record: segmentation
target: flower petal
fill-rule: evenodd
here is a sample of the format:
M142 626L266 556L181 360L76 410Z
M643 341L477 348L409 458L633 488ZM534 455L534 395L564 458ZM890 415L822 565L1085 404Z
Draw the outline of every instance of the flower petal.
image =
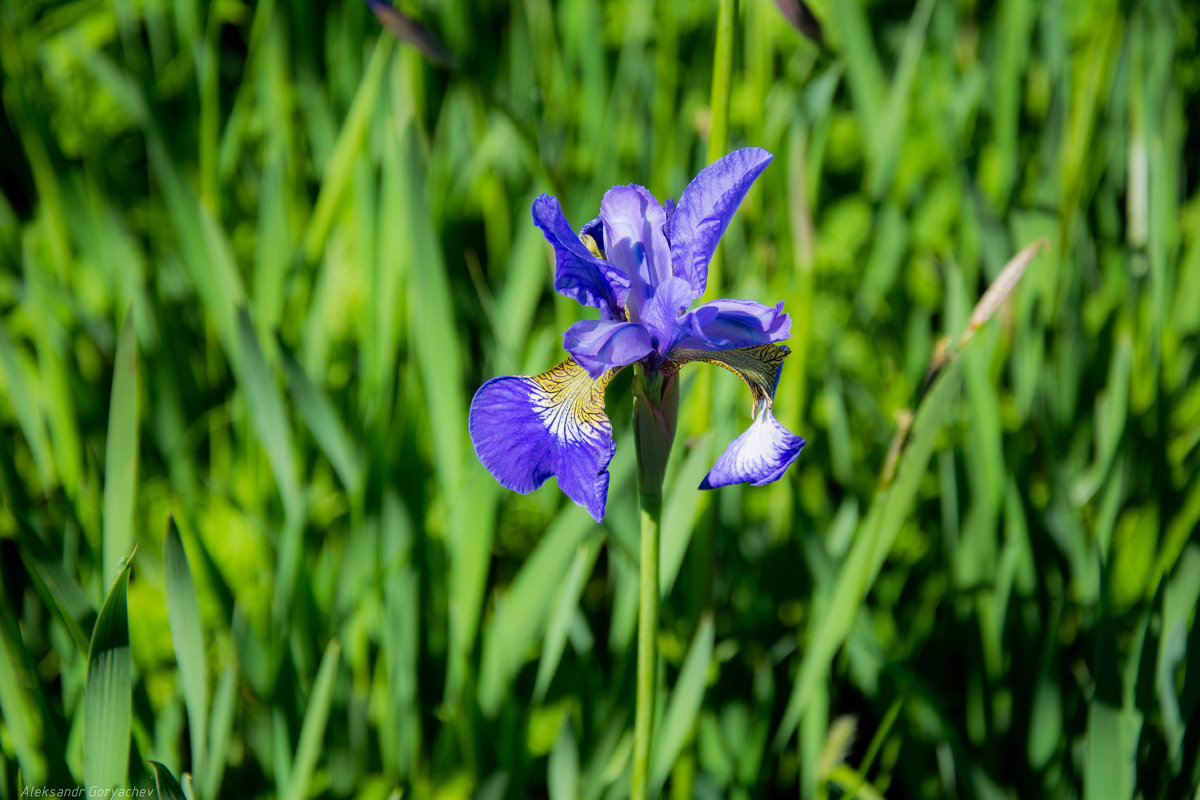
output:
M749 300L721 299L702 304L691 311L681 321L685 334L678 346L689 349L718 350L746 347L785 340L790 336L791 321L789 315L782 312L783 304L782 300L773 307Z
M629 279L617 266L594 255L575 233L566 219L557 198L542 193L534 202L532 208L533 220L555 250L555 291L588 306L599 308L606 319L624 319L623 308L630 284Z
M691 285L685 280L673 276L666 279L657 289L650 301L641 313L641 321L651 335L654 348L660 356L666 355L676 344L682 338L690 332L680 325L686 318L685 312L695 298Z
M756 415L761 405L772 400L777 386L783 361L790 352L788 347L770 343L749 347L722 351L676 348L670 352L668 361L659 368L664 375L675 374L684 364L694 361L701 361L721 366L735 373L745 381L752 394L754 411Z
M551 476L556 476L560 489L599 522L604 515L609 481L608 466L615 450L611 425L604 408L604 391L615 370L595 381L570 358L539 376L503 376L488 381L474 394L469 415L469 432L477 457L502 486L525 495L540 486Z
M777 480L796 459L806 442L803 438L790 432L774 418L769 404L762 408L749 428L729 445L718 459L700 485L700 489L711 489L735 483L750 483L755 486L761 486Z
M585 320L573 324L564 334L563 345L577 363L584 368L593 380L599 379L609 369L623 367L640 359L653 349L650 333L641 324L603 320Z
M698 173L682 193L678 204L666 225L665 233L670 244L673 274L689 281L699 297L706 288L708 265L717 244L733 215L752 183L774 157L762 148L750 147L737 150L721 158Z
M613 186L606 193L601 204L605 252L607 259L630 278L630 291L627 303L631 319L637 319L641 308L647 303L658 285L671 276L671 254L663 230L667 218L665 210L644 187L636 185Z

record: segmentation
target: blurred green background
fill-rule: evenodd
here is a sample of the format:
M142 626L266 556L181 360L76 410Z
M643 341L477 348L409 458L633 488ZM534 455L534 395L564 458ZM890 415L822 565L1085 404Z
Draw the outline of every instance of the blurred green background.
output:
M802 37L769 0L673 3L425 0L403 4L456 58L443 69L385 30L364 4L222 0L0 0L0 796L18 797L24 785L152 786L156 760L192 797L622 798L629 793L638 549L628 375L607 391L618 446L606 519L598 526L550 483L527 497L502 490L474 459L465 426L472 391L491 375L542 372L562 358L560 333L587 312L553 292L550 252L529 217L533 196L555 193L576 227L594 216L608 186L632 181L674 198L712 156L752 143L776 153L725 236L709 295L784 301L795 322L775 413L810 443L783 479L765 488L695 489L716 456L749 422L749 399L734 375L700 365L688 368L665 502L660 686L652 780L670 798L1185 798L1200 779L1200 193L1200 66L1196 7L1182 0L817 1L825 46ZM1014 253L1043 236L1049 241L1011 297L932 384L925 382L939 340L962 333L975 301Z

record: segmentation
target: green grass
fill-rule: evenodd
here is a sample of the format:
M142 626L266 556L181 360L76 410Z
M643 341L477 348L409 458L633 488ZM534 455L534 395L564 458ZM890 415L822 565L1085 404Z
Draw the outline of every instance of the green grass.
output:
M523 497L501 489L474 458L465 426L471 394L489 376L543 371L561 360L561 333L585 311L553 292L550 254L529 216L537 193L554 193L576 226L593 217L609 185L634 182L673 198L712 156L749 143L776 153L725 235L713 273L723 296L785 301L795 323L774 410L809 445L779 483L696 490L714 457L749 423L749 401L734 375L696 364L683 372L679 432L665 480L652 789L669 798L1186 797L1200 776L1200 184L1193 173L1200 115L1197 21L1182 2L812 2L827 39L821 49L790 28L773 3L403 2L457 58L447 70L383 29L365 4L0 2L0 797L27 786L132 785L172 797L624 798L630 792L639 551L629 377L617 378L606 398L618 445L605 521L598 526L553 485ZM1041 238L1051 245L965 344L975 305L1014 255Z

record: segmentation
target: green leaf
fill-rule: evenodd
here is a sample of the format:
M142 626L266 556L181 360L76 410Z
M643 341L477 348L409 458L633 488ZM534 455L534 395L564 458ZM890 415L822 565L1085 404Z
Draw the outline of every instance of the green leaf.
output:
M711 614L706 614L701 621L679 674L662 718L654 733L651 760L651 785L657 787L664 783L695 724L705 692L714 649L714 628Z
M5 596L0 592L0 711L24 779L32 785L44 782L47 772L47 764L43 755L44 739L43 721L36 704L38 684L16 620Z
M279 351L289 390L298 410L312 433L314 438L336 471L350 495L355 496L360 490L363 474L360 457L333 404L326 393L317 385L312 382L289 348L279 339Z
M599 552L599 541L589 540L580 545L555 598L547 627L534 690L534 698L539 702L545 698L547 690L556 671L564 651L571 623L579 606L580 597L593 568Z
M309 796L309 786L316 763L321 753L337 674L341 645L334 639L326 648L307 706L294 759L292 763L286 796L290 800L299 800Z
M712 464L711 452L713 436L707 435L695 443L675 472L663 511L661 535L661 553L659 565L660 592L664 597L669 594L679 573L702 508L699 485Z
M208 688L204 641L193 578L177 525L171 516L164 546L164 572L168 619L188 717L192 755L192 771L199 771L205 764L208 727ZM201 783L202 795L209 796L207 784Z
M302 518L302 493L296 469L291 432L285 407L274 381L272 372L263 354L248 314L244 308L239 308L237 314L240 371L239 379L246 394L251 422L262 443L278 485L288 521L295 522Z
M167 767L157 761L149 761L153 769L157 795L160 800L187 800L181 787Z
M44 488L52 485L54 472L50 445L44 420L39 412L36 394L27 379L28 373L4 325L0 325L0 375L3 379L4 392L11 403L19 425L31 450Z
M130 747L131 724L132 668L129 646L129 632L126 596L132 553L125 560L102 606L94 628L88 655L88 667L83 703L83 780L89 790L126 787Z
M559 515L535 550L525 562L506 594L498 599L495 615L485 630L478 693L479 703L485 714L492 715L498 711L512 680L527 658L529 649L541 629L554 597L583 538L592 526L591 519L583 509L572 504Z
M220 790L225 768L228 761L230 737L234 718L238 670L234 664L228 664L224 670L215 692L210 720L208 760L200 774L204 796L213 798L220 797Z
M863 599L873 584L915 500L918 487L926 471L937 435L950 417L961 383L961 357L945 367L918 408L905 448L900 458L895 481L890 487L880 490L862 523L854 545L839 571L828 613L813 619L810 638L775 740L776 747L782 747L794 731L810 702L823 685L835 654L849 635Z
M558 736L548 759L548 768L547 781L550 800L573 800L579 796L579 756L578 747L569 718L560 725Z
M112 585L118 571L120 559L131 551L134 543L133 522L137 480L139 431L138 418L138 372L137 345L131 309L126 314L118 339L111 396L105 452L103 511L103 585Z

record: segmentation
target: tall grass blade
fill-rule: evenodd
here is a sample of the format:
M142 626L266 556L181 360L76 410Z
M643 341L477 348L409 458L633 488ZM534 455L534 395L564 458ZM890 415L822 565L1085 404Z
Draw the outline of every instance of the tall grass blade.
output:
M696 722L707 685L714 645L714 628L712 616L707 614L701 620L680 671L662 717L655 731L651 761L651 787L661 787L667 778ZM651 797L657 793L652 788Z
M93 630L88 656L87 677L83 700L83 781L89 792L125 788L128 773L132 719L132 691L133 675L129 644L129 623L127 609L127 590L132 557L132 552L121 565L102 607Z
M309 790L313 772L322 750L340 659L341 644L335 639L327 646L308 701L294 758L292 762L286 798L290 800L301 800L310 796Z
M156 793L159 800L189 800L176 779L167 767L157 761L150 761L154 776Z
M169 521L163 556L168 619L187 712L190 734L192 772L199 774L206 763L206 750L208 734L208 683L204 641L194 581L177 525L172 516ZM207 785L201 782L201 796L209 796Z

